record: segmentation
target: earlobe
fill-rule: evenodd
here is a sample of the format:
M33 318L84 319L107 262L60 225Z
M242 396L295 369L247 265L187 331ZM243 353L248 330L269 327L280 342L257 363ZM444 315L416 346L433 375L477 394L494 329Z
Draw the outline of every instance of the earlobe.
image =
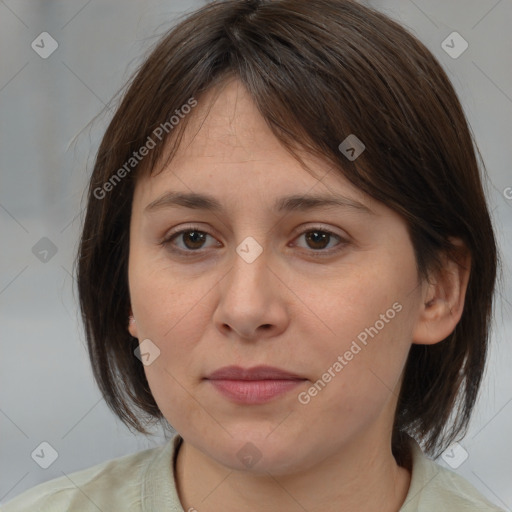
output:
M469 252L465 246L459 239L451 240L458 249L457 261L444 254L442 261L442 268L435 272L428 283L417 324L413 336L413 343L420 344L434 344L443 340L453 332L462 315L470 272L471 260Z
M138 338L138 332L136 322L134 317L131 311L130 312L130 313L128 321L128 329L132 337Z

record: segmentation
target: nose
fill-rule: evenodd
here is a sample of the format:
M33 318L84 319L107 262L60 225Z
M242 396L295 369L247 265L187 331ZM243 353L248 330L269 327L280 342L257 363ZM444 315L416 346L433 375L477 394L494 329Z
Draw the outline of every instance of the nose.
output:
M224 279L220 281L218 287L219 299L213 317L214 324L221 331L223 335L248 340L254 340L262 338L269 338L277 336L287 328L289 321L287 298L292 295L278 275L279 271L274 264L271 269L272 262L264 250L258 258L250 263L246 261L235 252L233 259L233 266Z

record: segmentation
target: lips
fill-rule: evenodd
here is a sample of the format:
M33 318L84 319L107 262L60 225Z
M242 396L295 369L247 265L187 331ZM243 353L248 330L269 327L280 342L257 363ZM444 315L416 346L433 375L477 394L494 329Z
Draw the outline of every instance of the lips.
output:
M305 380L304 378L296 374L291 373L281 369L269 366L258 366L246 369L238 366L226 366L215 371L208 376L207 379L212 380L226 380L249 381L276 380Z
M246 369L236 366L229 366L218 369L205 379L212 384L214 389L230 401L242 405L252 405L263 404L286 394L301 384L305 379L298 375L278 368L267 366L259 366Z

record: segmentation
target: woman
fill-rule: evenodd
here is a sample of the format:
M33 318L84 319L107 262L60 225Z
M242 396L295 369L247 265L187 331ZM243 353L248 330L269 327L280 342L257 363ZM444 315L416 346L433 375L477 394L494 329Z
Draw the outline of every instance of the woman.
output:
M140 432L157 420L176 430L165 446L129 455L40 485L10 502L4 511L39 510L338 511L499 510L459 476L428 460L421 450L434 457L465 433L484 369L496 271L496 246L471 137L460 103L445 73L430 52L402 27L381 14L349 0L228 1L213 2L190 15L164 37L135 75L103 138L90 183L87 210L78 257L79 296L94 374L109 406L130 427Z

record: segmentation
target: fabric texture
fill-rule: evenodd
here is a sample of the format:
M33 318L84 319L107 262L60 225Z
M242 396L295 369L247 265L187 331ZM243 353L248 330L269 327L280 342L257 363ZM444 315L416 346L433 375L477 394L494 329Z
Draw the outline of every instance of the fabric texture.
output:
M1 512L67 512L71 511L90 512L110 512L114 511L133 512L185 512L179 500L174 478L174 463L183 438L177 433L162 446L145 450L107 461L89 468L42 483L24 492L1 507ZM417 443L411 439L412 472L410 487L405 501L399 512L467 512L471 511L494 512L504 511L492 504L467 481L455 473L439 465L426 457Z

